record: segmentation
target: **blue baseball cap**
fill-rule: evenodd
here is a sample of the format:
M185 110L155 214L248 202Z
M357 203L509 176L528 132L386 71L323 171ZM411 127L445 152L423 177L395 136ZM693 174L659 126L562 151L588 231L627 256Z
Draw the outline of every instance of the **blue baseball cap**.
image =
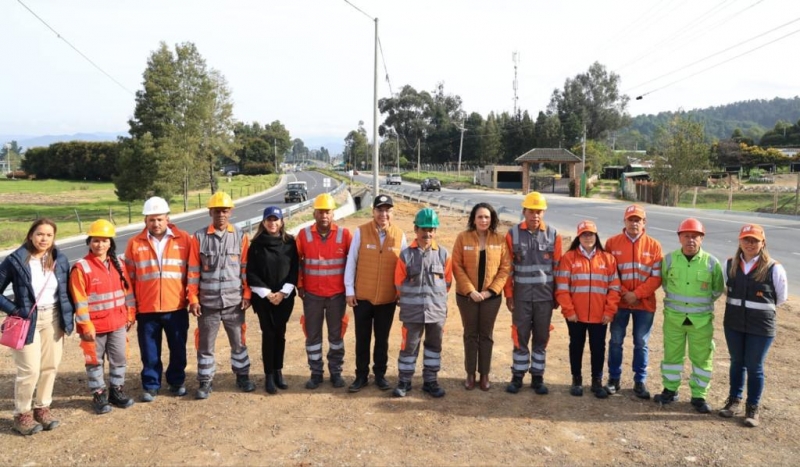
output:
M276 217L277 219L281 219L283 218L282 209L276 206L269 206L264 210L262 219L265 220L269 217Z

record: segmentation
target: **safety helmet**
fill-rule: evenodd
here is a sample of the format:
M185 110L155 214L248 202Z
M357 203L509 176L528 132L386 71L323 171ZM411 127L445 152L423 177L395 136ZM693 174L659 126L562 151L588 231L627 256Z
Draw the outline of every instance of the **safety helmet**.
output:
M689 218L682 221L679 226L677 232L679 234L683 232L696 232L705 235L705 229L702 223L698 220L694 218Z
M233 208L234 204L231 198L228 194L223 191L219 191L212 195L209 200L207 206L209 209L216 208Z
M104 219L99 219L90 224L87 234L88 237L94 237L115 238L115 229L114 225L110 222Z
M313 209L327 210L331 210L336 209L336 205L333 196L328 193L322 193L315 198L313 205Z
M416 215L414 221L414 226L422 228L439 228L439 219L437 213L433 209L429 208L422 208Z
M546 210L548 205L544 196L538 192L534 191L526 195L521 204L523 208L535 210Z
M171 211L169 205L166 200L158 196L154 196L146 200L144 204L142 214L146 216L149 215L154 215L167 214Z

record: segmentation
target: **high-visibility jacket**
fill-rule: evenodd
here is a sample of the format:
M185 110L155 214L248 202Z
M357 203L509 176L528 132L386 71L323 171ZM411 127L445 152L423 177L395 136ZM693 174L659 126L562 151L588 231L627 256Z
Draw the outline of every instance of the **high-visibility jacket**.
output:
M249 239L243 232L232 224L228 224L227 228L221 232L216 230L213 225L195 232L192 238L193 248L188 260L191 271L199 270L199 277L191 274L188 283L188 299L190 304L198 303L205 307L220 309L238 305L245 299L251 299L251 291L247 284L246 276L247 254L249 246Z
M656 303L655 292L662 284L661 269L661 263L663 255L660 243L655 239L643 232L636 240L632 240L624 231L621 233L608 239L605 245L605 250L615 258L622 287L621 294L633 292L639 300L633 306L622 300L620 307L626 309L656 312Z
M613 318L616 313L620 298L620 281L618 277L616 262L613 256L607 252L596 249L589 259L577 248L567 252L561 257L555 278L556 284L555 298L560 306L563 316L568 319L576 314L580 323L601 323L604 315Z
M349 230L332 223L328 235L323 239L317 230L316 225L308 226L298 233L296 240L300 266L297 286L317 296L324 297L330 297L345 293L344 278L345 267L352 236Z
M355 292L357 300L365 300L375 305L393 303L397 298L397 293L393 282L397 260L399 256L403 238L403 231L394 225L390 225L386 230L386 236L382 245L375 221L371 221L358 227L360 238L356 269L355 284Z
M705 316L713 316L714 306L714 301L720 297L724 290L724 281L722 268L718 260L713 256L701 249L689 261L683 253L680 248L663 257L662 266L662 286L665 292L664 307L665 314L678 314L683 315L691 321L698 320L698 324L703 324L706 320Z
M724 321L724 327L740 332L769 337L776 335L777 299L773 277L773 270L777 263L773 260L769 266L765 280L761 282L754 280L755 266L746 275L742 267L744 262L740 262L740 270L732 277L728 277L727 284L727 294ZM730 271L732 259L729 258L726 263L726 271Z
M188 261L193 245L189 234L172 224L168 224L173 236L165 237L166 243L163 252L161 264L145 229L139 234L129 240L125 255L126 268L131 280L131 284L136 300L137 313L170 312L186 308L188 302L187 295L187 280L190 272L197 277L200 269L189 271Z
M475 291L481 292L489 289L497 295L502 294L505 284L509 277L510 271L510 255L503 236L495 232L488 232L485 241L485 249L486 261L483 284L478 284L480 253L480 242L476 231L464 231L457 236L453 249L453 271L456 282L456 293L466 296Z
M399 317L402 322L413 323L441 323L446 320L447 312L447 295L452 282L452 262L447 250L433 241L429 249L422 250L415 239L407 248L402 251L396 265L394 281L399 296L398 303L400 310Z
M100 334L114 331L135 320L136 304L132 288L126 291L119 273L112 265L100 262L94 254L90 253L73 265L70 275L69 284L69 290L74 301L76 325L80 334L90 334L94 332ZM124 266L120 264L124 276L130 285L130 280Z
M562 254L562 240L556 229L541 222L538 230L534 232L528 230L527 222L524 221L510 229L506 236L507 247L511 255L511 276L505 285L505 296L530 301L549 301L554 300L554 289L553 272L557 267Z

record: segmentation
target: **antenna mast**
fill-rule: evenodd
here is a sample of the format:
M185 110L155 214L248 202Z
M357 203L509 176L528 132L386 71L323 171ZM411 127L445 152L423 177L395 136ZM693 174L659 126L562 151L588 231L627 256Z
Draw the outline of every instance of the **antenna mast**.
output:
M520 56L519 52L515 51L512 54L512 58L514 65L514 76L513 87L514 95L513 99L514 105L514 118L517 118L518 112L518 94L517 96L518 86L517 73L518 65L520 60Z

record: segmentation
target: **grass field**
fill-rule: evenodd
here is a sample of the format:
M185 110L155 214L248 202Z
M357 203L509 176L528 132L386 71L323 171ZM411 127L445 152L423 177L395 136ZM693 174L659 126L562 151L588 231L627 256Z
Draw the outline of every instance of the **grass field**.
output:
M419 172L414 171L404 172L402 174L403 181L410 182L415 182L419 183L426 178L430 178L434 177L439 179L443 186L450 184L472 184L473 176L471 172L467 172L462 170L461 177L458 177L456 172L427 172L423 171Z

